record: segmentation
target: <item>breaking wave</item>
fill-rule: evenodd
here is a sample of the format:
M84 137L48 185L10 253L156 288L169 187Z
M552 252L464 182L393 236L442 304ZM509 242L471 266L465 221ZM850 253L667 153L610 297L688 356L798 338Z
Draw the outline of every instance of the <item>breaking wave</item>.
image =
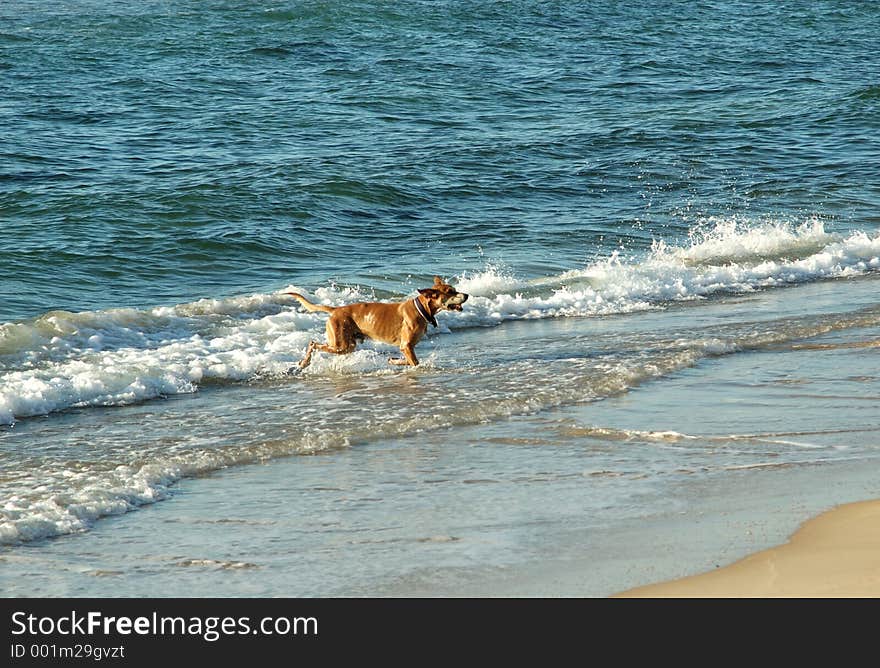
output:
M283 292L294 290L308 294L319 302L336 305L374 298L371 288L320 287L312 291L291 284L275 293L216 299L145 310L120 309L92 312L51 311L33 320L0 324L0 424L12 424L17 419L76 407L125 405L163 396L195 392L206 383L225 383L286 374L297 365L310 338L322 338L325 315L301 312ZM472 327L492 327L509 320L595 316L658 309L671 302L697 300L821 280L862 275L880 270L880 233L854 232L846 236L827 233L819 220L797 225L768 223L756 226L722 219L694 231L685 245L670 245L658 239L647 253L625 258L619 251L586 266L553 276L525 279L494 266L456 277L452 283L472 296L463 312L442 314L440 332ZM382 345L368 342L357 355L318 362L307 373L389 373Z

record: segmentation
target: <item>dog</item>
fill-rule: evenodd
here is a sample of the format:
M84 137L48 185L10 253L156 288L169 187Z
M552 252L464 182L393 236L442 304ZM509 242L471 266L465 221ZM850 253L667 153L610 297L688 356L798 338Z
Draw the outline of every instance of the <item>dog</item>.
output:
M404 358L389 358L389 364L417 366L419 362L414 349L426 332L429 324L437 328L436 314L442 310L462 311L462 305L470 296L460 292L436 275L432 287L418 290L418 297L401 302L390 303L372 302L360 302L338 307L315 304L299 294L291 292L282 293L294 297L310 312L322 311L330 314L326 327L327 345L312 340L298 368L303 369L309 365L313 354L316 350L334 354L348 354L354 351L358 343L366 338L399 346Z

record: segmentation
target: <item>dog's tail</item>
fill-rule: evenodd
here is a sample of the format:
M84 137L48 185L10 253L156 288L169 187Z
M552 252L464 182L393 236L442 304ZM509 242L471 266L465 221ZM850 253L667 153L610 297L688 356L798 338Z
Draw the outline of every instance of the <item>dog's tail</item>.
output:
M303 296L299 294L291 292L287 292L282 294L289 295L299 300L303 307L310 311L314 312L321 311L331 313L337 308L319 304L315 304L311 302Z

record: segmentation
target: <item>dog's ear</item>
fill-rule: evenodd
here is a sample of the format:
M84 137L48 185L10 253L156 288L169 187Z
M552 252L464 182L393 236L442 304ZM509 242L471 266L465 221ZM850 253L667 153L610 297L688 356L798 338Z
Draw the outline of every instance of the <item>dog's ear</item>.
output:
M445 284L445 281L439 276L434 275L434 285L436 286L440 286Z

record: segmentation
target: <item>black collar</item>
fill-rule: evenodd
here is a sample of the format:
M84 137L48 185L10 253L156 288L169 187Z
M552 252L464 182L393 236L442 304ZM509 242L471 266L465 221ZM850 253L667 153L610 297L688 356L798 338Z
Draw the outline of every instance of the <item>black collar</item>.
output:
M436 328L438 324L436 320L424 307L421 303L418 298L414 298L413 302L417 311L426 321Z

